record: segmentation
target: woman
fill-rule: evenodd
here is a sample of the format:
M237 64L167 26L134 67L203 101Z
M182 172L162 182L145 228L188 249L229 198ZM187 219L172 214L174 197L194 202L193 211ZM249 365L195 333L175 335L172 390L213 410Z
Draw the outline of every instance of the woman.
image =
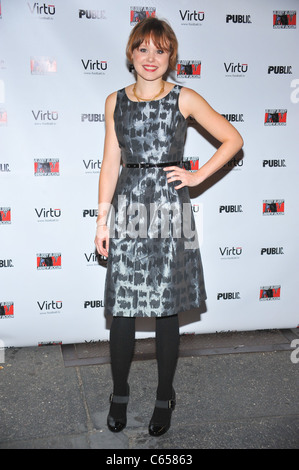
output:
M158 385L154 410L149 426L149 434L159 437L169 429L172 411L175 405L175 393L172 385L176 366L179 344L179 332L178 313L198 307L206 297L200 256L188 187L197 186L222 167L239 151L243 144L242 138L233 126L210 107L206 101L193 90L164 81L164 77L170 69L175 70L177 58L177 42L174 32L167 23L156 18L147 18L136 25L132 31L127 46L127 56L135 71L137 82L107 96L105 108L106 134L99 186L99 208L95 243L99 253L108 258L105 291L105 306L107 315L113 315L110 336L110 345L113 391L107 423L111 432L120 432L126 425L126 410L129 397L129 386L127 382L135 342L135 317L156 317L156 352L158 368ZM190 115L222 144L211 158L196 172L188 172L188 163L183 163L183 149L187 124L186 120ZM109 210L111 217L110 231L107 225Z

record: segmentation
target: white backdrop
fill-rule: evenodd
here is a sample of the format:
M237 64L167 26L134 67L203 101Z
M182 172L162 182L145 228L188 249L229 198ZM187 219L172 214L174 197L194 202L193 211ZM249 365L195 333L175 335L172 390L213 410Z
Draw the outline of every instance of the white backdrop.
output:
M104 316L103 295L105 268L99 264L94 251L94 242L99 172L101 164L104 135L104 105L107 94L134 82L126 63L125 47L137 10L168 19L180 40L178 70L169 80L195 89L220 113L233 123L244 138L245 144L242 152L192 195L204 266L208 298L200 317L196 312L181 317L181 332L202 333L221 331L297 327L298 311L295 296L298 280L297 232L299 87L298 30L296 19L298 0L264 0L201 1L161 0L132 3L127 0L55 0L51 3L29 0L0 0L0 338L6 346L23 346L61 342L66 343L108 339L109 327ZM184 156L205 163L214 152L217 142L190 122ZM139 322L138 337L152 336L152 326ZM185 64L188 75L179 74Z

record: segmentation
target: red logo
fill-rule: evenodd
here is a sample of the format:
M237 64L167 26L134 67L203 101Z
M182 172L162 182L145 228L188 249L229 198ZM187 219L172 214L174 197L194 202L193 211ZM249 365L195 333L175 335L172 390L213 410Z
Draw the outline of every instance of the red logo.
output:
M200 78L201 76L201 61L185 60L183 60L178 62L177 67L177 77L182 78Z
M277 126L286 125L287 117L287 110L285 109L269 109L265 111L264 125L269 126Z
M279 300L280 298L281 290L281 286L263 286L265 287L261 287L260 290L259 300Z
M0 302L0 319L3 318L13 318L14 316L14 306L13 302Z
M284 214L285 206L285 201L283 200L264 200L263 203L263 215L282 215Z
M130 12L130 25L134 25L138 23L144 19L150 17L155 17L156 13L156 8L154 7L131 7Z
M39 270L60 269L61 269L61 253L40 253L38 254L37 255L37 269Z
M273 11L273 28L276 29L292 29L296 28L296 11L292 10L281 10L277 11Z
M35 159L34 162L34 172L35 176L59 176L59 159Z
M11 208L9 207L0 207L0 224L10 224L11 222Z
M1 111L0 109L0 125L3 126L7 125L7 111L2 109Z

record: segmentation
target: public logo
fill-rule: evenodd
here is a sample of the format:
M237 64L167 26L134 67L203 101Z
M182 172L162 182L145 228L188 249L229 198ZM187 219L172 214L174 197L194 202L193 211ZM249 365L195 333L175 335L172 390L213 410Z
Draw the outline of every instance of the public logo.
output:
M267 216L284 215L285 207L285 201L282 199L276 199L274 200L264 200L263 203L263 215Z
M0 319L13 318L14 318L14 303L12 302L0 302Z
M242 205L240 204L238 205L223 205L219 206L219 213L242 213L243 211Z
M104 303L103 300L90 300L88 301L84 301L84 308L102 308L104 307Z
M82 19L106 19L106 14L105 10L89 10L79 9L79 18Z
M150 17L155 17L156 15L156 7L140 7L132 6L134 7L130 7L130 23L131 25L135 25L144 19Z
M108 62L103 60L81 59L81 62L83 66L84 72L84 74L93 75L104 75L107 70L108 66Z
M265 111L264 124L266 126L286 126L287 118L287 109L266 109Z
M13 268L14 266L12 260L13 259L0 259L0 268Z
M6 126L7 124L7 111L4 109L0 109L0 126L3 127L1 126Z
M31 14L41 19L48 19L46 20L52 19L55 14L56 10L54 4L50 4L46 5L45 3L41 4L37 2L27 2L27 4Z
M272 65L270 66L268 66L268 74L288 74L288 75L293 73L292 70L292 66L288 65L289 66L275 65L277 66Z
M223 117L230 122L236 122L234 123L240 122L244 122L244 115L242 114L222 114Z
M204 20L206 14L202 11L198 11L194 10L192 11L188 10L179 10L180 17L182 21L181 25L196 26L201 25Z
M260 301L267 301L280 300L281 290L281 286L279 285L275 285L271 286L264 286L260 287L259 298Z
M11 208L9 207L0 207L0 225L11 224Z
M49 57L31 57L30 62L30 70L32 75L49 75L57 72L57 63L55 58Z
M201 61L193 60L182 60L177 63L177 78L201 78Z
M82 113L81 116L81 122L87 123L86 122L100 123L104 123L105 121L105 114L92 114Z
M48 301L42 300L44 301L37 301L37 304L39 308L40 314L50 314L61 313L62 305L63 307L62 301L53 301L55 300Z
M83 211L83 218L90 217L97 217L98 215L98 209L86 209L84 210Z
M34 175L37 176L58 176L60 175L59 168L59 159L56 159L40 158L38 159L34 159Z
M235 77L233 78L240 77L244 77L248 70L248 65L249 64L237 62L239 63L231 62L224 62L225 74L226 77Z
M61 253L39 253L36 255L37 263L37 270L44 270L61 269Z
M265 247L261 248L261 255L282 255L284 254L283 247Z
M264 159L262 163L263 168L285 168L286 166L286 160L284 159L270 159L268 160Z
M233 14L227 14L226 17L226 23L250 24L252 23L251 18L251 17L248 13L247 15Z
M203 234L204 236L203 227L203 203L192 203L191 206L192 211L194 216L195 224L197 229L197 233L198 245L201 246L203 245ZM195 237L194 241L196 239L196 235Z
M0 172L9 172L11 171L9 167L9 164L7 163L0 163Z
M277 11L273 11L273 28L276 29L295 29L296 27L296 11L292 10L275 10Z
M223 293L218 293L217 296L217 300L237 300L241 299L240 292L225 292Z

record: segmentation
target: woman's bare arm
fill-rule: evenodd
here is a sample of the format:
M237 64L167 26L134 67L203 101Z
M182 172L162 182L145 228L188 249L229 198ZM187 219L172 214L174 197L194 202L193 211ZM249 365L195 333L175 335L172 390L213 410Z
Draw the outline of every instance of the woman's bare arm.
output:
M166 167L165 171L173 170L167 174L168 182L179 180L182 182L175 188L177 189L186 186L195 186L201 183L206 179L225 165L243 146L243 139L237 130L222 116L213 109L199 94L192 90L187 88L182 88L180 98L180 108L181 112L186 118L191 116L205 129L222 144L208 161L197 171L193 173L188 172L178 167Z
M98 252L104 256L108 256L109 242L109 230L106 225L111 203L115 190L119 174L121 153L115 131L113 114L114 114L117 93L115 92L108 96L105 106L105 119L106 131L105 136L104 151L101 168L99 183L98 215L97 220L97 229L95 242Z

